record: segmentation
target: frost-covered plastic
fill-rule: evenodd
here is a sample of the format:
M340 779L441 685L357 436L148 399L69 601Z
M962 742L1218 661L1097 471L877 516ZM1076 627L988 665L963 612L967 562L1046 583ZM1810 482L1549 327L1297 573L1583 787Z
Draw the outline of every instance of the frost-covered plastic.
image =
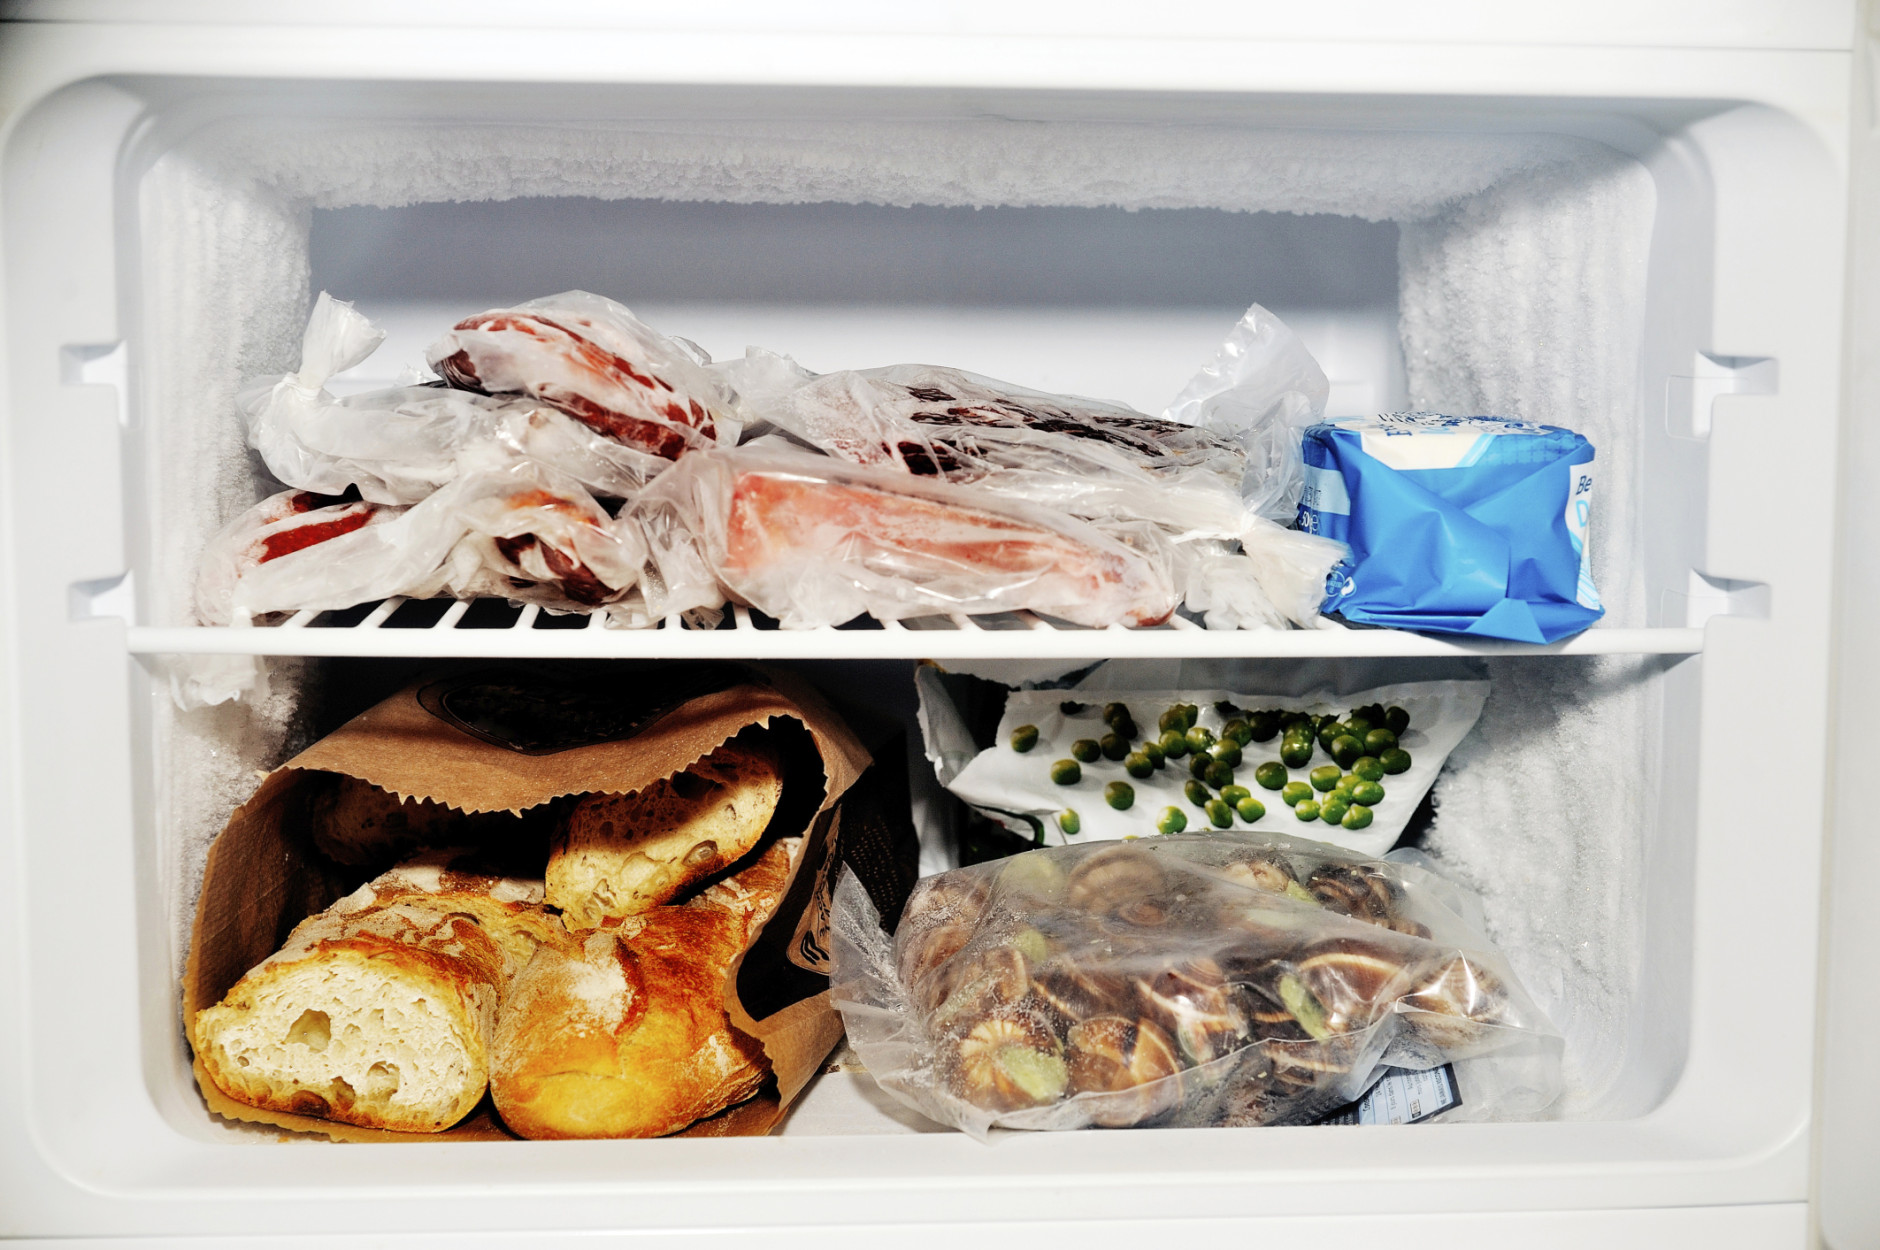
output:
M228 625L236 613L236 598L243 579L263 566L283 558L300 565L322 559L297 555L345 536L396 519L405 509L359 500L348 500L301 490L289 490L272 495L240 514L210 540L199 561L194 597L197 614L208 625Z
M913 476L891 468L865 468L766 436L739 448L690 454L643 492L633 510L648 532L667 535L655 556L663 564L701 562L731 594L795 629L839 624L866 612L884 620L946 613L991 613L1027 609L1084 625L1153 625L1168 619L1177 605L1168 540L1159 528L1143 522L1102 527L935 477Z
M540 400L486 395L436 384L406 386L337 398L324 388L332 377L365 361L383 340L384 334L350 304L320 293L303 337L301 368L294 374L254 380L237 399L247 421L249 440L276 479L303 490L336 495L353 488L368 502L412 505L455 478L465 455L488 447L535 459L571 476L598 497L625 497L662 469L669 461L609 436Z
M1323 374L1293 332L1257 304L1161 419L1106 401L1045 393L949 368L912 364L813 375L785 357L751 348L743 358L711 366L737 393L742 415L850 463L970 486L976 496L1009 499L1109 527L1154 524L1172 543L1171 570L1185 601L1215 629L1311 623L1329 570L1344 552L1335 544L1283 529L1300 492L1299 436L1323 410L1327 388Z
M739 424L728 411L729 397L715 377L678 342L658 333L616 302L588 292L572 291L466 317L427 350L428 363L452 386L475 392L529 396L569 414L602 435L664 459L676 459L689 450L738 442Z
M1559 1094L1562 1040L1480 928L1478 907L1459 888L1418 866L1363 858L1303 838L1236 832L1044 849L927 878L917 888L890 938L863 888L846 878L834 893L832 985L852 1047L884 1089L936 1121L983 1136L992 1128L1062 1130L1090 1127L1237 1126L1308 1123L1361 1095L1386 1065L1420 1071L1454 1062L1467 1118L1519 1119L1541 1114Z

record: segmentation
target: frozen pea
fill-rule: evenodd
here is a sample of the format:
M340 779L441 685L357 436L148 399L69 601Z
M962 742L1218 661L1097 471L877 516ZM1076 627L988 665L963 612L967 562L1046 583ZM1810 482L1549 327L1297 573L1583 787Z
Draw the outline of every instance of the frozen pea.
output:
M1208 801L1204 808L1210 822L1215 828L1228 828L1233 822L1233 812L1227 803L1217 797Z
M1292 738L1283 742L1280 751L1281 760L1287 768L1302 768L1310 762L1314 749L1314 742L1308 738Z
M1351 767L1352 773L1362 780L1371 781L1379 781L1386 774L1381 763L1375 756L1364 756L1357 760Z
M1281 728L1277 713L1263 711L1254 713L1249 721L1250 741L1263 743L1269 741L1279 733Z
M1336 795L1328 795L1321 805L1320 817L1325 823L1337 825L1347 813L1350 805L1338 799Z
M1126 716L1117 719L1112 725L1112 731L1126 741L1132 741L1141 736L1140 732L1133 719Z
M1062 701L1059 705L1060 713L1066 716L1072 716L1077 715L1086 710L1087 705L1073 701Z
M1189 771L1194 778L1204 780L1208 770L1215 762L1211 756L1205 753L1198 753L1190 758Z
M1168 806L1163 809L1156 822L1158 833L1171 834L1182 832L1187 826L1188 820L1184 812L1174 806Z
M1244 711L1228 700L1217 700L1213 706L1217 714L1225 720L1241 716Z
M1359 804L1353 804L1347 811L1341 821L1342 827L1348 830L1360 830L1372 824L1373 814L1369 807Z
M1180 759L1187 753L1186 741L1182 730L1170 729L1160 734L1159 745L1167 759Z
M1313 790L1308 783L1301 781L1293 781L1286 784L1280 793L1281 799L1287 806L1296 806L1299 802L1312 798Z
M1013 730L1010 737L1010 746L1016 753L1027 753L1035 747L1039 739L1039 730L1035 725L1027 724L1018 727Z
M1287 783L1288 776L1286 766L1277 762L1269 761L1257 766L1254 775L1256 783L1268 790L1278 790Z
M1365 781L1359 783L1351 792L1353 803L1373 808L1385 798L1385 788L1377 782Z
M1241 820L1248 823L1254 823L1263 818L1266 812L1264 804L1249 795L1238 800L1235 804L1235 811Z
M1124 769L1131 777L1142 779L1151 776L1155 770L1155 766L1146 755L1139 751L1128 754L1124 761Z
M1334 793L1343 793L1347 794L1362 780L1353 773L1342 774L1334 788Z
M1184 784L1183 793L1187 800L1192 804L1199 807L1204 805L1211 799L1211 793L1205 785L1198 780L1192 780Z
M1245 720L1235 719L1224 725L1221 734L1222 740L1231 740L1238 746L1243 747L1254 740L1251 727Z
M1161 714L1158 720L1158 731L1164 733L1172 731L1185 733L1187 726L1184 708L1178 704L1165 709Z
M1113 726L1118 717L1127 719L1130 715L1129 710L1126 705L1120 702L1110 702L1103 706L1101 714L1104 723Z
M1133 805L1135 797L1134 789L1129 783L1122 781L1112 781L1105 786L1103 794L1105 802L1115 810L1127 810Z
M1330 746L1330 753L1341 768L1348 768L1365 754L1365 742L1354 734L1345 733L1336 737Z
M1204 727L1197 726L1186 730L1185 739L1188 750L1196 753L1205 752L1214 745L1215 738L1212 732Z
M1345 723L1345 731L1357 737L1362 738L1369 732L1378 726L1360 711L1352 714Z
M1095 739L1079 739L1074 741L1070 749L1073 757L1081 763L1093 763L1102 755L1101 744Z
M1402 707L1394 705L1386 709L1384 717L1384 727L1400 737L1408 728L1410 721L1409 713Z
M1112 761L1122 761L1129 753L1128 740L1113 732L1103 736L1099 743L1099 748L1103 757Z
M1061 832L1068 836L1077 836L1081 831L1081 819L1078 813L1073 809L1066 809L1057 813L1056 822Z
M1326 765L1312 770L1308 776L1311 787L1316 791L1325 792L1332 790L1336 785L1341 774L1339 768L1334 765Z
M1065 786L1077 784L1081 778L1081 768L1078 762L1072 759L1062 759L1053 763L1050 769L1050 778L1056 785Z
M1316 801L1308 798L1300 801L1294 805L1293 810L1297 819L1302 822L1310 822L1318 820L1320 815L1320 804Z
M1231 739L1224 738L1212 747L1210 752L1214 758L1224 763L1231 768L1237 768L1242 763L1243 753L1238 743Z
M1397 747L1397 736L1388 729L1373 729L1364 736L1364 753L1380 757L1389 750Z
M1235 776L1234 770L1223 762L1215 759L1208 766L1202 779L1210 786L1218 790L1233 785Z
M1155 769L1160 769L1165 766L1166 756L1159 742L1153 739L1143 741L1138 751L1147 758Z
M1246 787L1239 785L1229 785L1221 789L1220 797L1231 805L1237 804L1243 798L1251 797L1251 791Z
M1384 752L1379 758L1379 762L1385 774L1396 775L1405 772L1412 766L1412 757L1408 752L1400 748L1393 748Z

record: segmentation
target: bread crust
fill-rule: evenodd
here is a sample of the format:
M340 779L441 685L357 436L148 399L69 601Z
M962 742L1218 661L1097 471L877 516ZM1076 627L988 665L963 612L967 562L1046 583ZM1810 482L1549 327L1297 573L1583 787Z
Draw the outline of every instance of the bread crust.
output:
M657 1137L675 1132L753 1096L771 1073L761 1042L731 1025L724 1004L727 971L781 900L801 839L774 842L751 867L681 906L662 906L577 936L579 949L542 947L516 982L497 1026L490 1085L498 1111L510 1128L530 1138Z
M586 929L665 905L690 887L732 866L756 846L768 827L783 792L779 757L769 744L740 741L726 744L681 772L632 794L590 794L575 804L554 839L545 876L548 903L561 909L569 929Z
M459 852L437 851L394 869L297 926L281 949L245 974L218 1004L198 1012L189 1032L208 1078L232 1099L267 1110L318 1116L364 1127L411 1132L439 1132L458 1122L478 1104L487 1086L490 1044L510 982L541 946L571 946L566 930L542 907L540 882L466 870Z

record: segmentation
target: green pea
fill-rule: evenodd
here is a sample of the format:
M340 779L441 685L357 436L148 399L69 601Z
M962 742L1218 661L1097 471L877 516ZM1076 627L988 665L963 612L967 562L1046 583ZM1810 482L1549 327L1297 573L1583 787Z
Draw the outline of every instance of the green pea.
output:
M1081 767L1076 760L1062 759L1053 763L1050 769L1050 778L1056 785L1065 786L1077 784L1081 779Z
M1167 759L1180 759L1187 753L1186 743L1183 731L1171 729L1162 733L1159 740L1159 746Z
M1320 819L1328 824L1337 825L1347 813L1349 804L1339 800L1335 795L1328 795L1321 805Z
M1035 747L1039 739L1039 730L1035 725L1027 724L1018 727L1013 730L1010 737L1010 746L1016 753L1027 753Z
M1154 765L1145 754L1138 752L1133 752L1126 757L1124 761L1125 770L1131 777L1142 779L1151 776L1155 770Z
M1210 786L1218 790L1234 784L1235 771L1222 761L1214 760L1208 766L1202 779Z
M1105 786L1103 794L1106 803L1115 810L1127 810L1133 805L1135 798L1134 788L1128 783L1123 781L1112 781Z
M1286 784L1280 793L1281 800L1288 806L1295 806L1300 802L1310 799L1314 792L1308 783L1301 781L1293 781Z
M1130 711L1125 704L1118 702L1105 703L1102 709L1101 716L1105 724L1113 727L1117 719L1130 719Z
M1192 780L1184 784L1183 793L1187 800L1197 807L1204 806L1212 797L1210 792L1204 784L1198 780Z
M1166 756L1159 742L1153 739L1146 739L1138 749L1139 753L1146 757L1155 769L1160 769L1165 766Z
M1129 753L1129 745L1128 740L1113 732L1103 736L1099 744L1100 751L1104 758L1113 761L1122 761Z
M1233 811L1227 803L1217 797L1206 802L1204 810L1211 824L1217 828L1227 828L1233 823Z
M1310 739L1293 739L1283 743L1280 750L1281 760L1287 768L1298 768L1306 766L1312 758L1314 745Z
M1266 790L1278 790L1287 783L1288 775L1286 767L1279 762L1269 761L1258 766L1254 773L1255 782Z
M1375 727L1386 726L1387 713L1382 705L1374 703L1361 710L1361 714Z
M1397 736L1388 729L1373 729L1365 735L1364 741L1365 753L1381 757L1387 751L1397 746Z
M1375 756L1363 756L1352 764L1351 770L1359 779L1367 781L1379 781L1385 774L1382 764Z
M1243 715L1243 710L1227 700L1217 700L1213 706L1216 713L1225 720Z
M1207 751L1214 745L1215 737L1212 732L1204 727L1194 727L1186 730L1185 739L1189 751L1197 753Z
M1224 725L1221 734L1222 740L1230 740L1242 748L1253 740L1253 732L1247 721L1240 719L1236 719L1228 722Z
M1238 785L1229 785L1221 789L1220 797L1231 805L1237 804L1241 799L1251 797L1251 791L1246 787Z
M1264 804L1259 800L1250 796L1239 799L1234 805L1235 810L1240 819L1247 823L1254 823L1263 818L1266 812Z
M1057 814L1056 822L1061 831L1068 836L1077 836L1081 831L1081 819L1078 813L1073 809L1065 809Z
M1232 768L1238 768L1243 761L1243 753L1240 746L1233 740L1224 738L1213 746L1210 751L1211 755L1217 760Z
M1394 705L1386 709L1383 722L1385 727L1400 737L1408 728L1410 721L1410 717L1407 711L1402 707Z
M1293 810L1297 819L1302 822L1311 822L1320 818L1320 803L1311 799L1304 799L1294 805Z
M1158 833L1171 834L1182 832L1187 827L1188 819L1185 813L1175 806L1168 806L1163 809L1156 822Z
M1093 739L1079 739L1074 741L1070 749L1073 757L1078 761L1084 763L1091 763L1100 758L1102 751L1100 743Z
M1165 709L1160 715L1158 722L1158 732L1165 733L1172 731L1185 732L1187 727L1185 712L1181 705L1177 704Z
M1379 762L1385 774L1396 775L1405 772L1412 766L1412 757L1408 752L1400 748L1393 748L1382 753L1379 757Z
M1360 711L1354 713L1345 723L1345 731L1360 738L1377 726L1377 725Z
M1349 793L1362 779L1357 777L1353 772L1342 774L1334 788L1334 793Z
M1183 704L1182 708L1185 720L1184 729L1191 729L1196 726L1199 714L1199 707L1194 704Z
M1346 812L1341 822L1342 827L1348 830L1360 830L1372 824L1373 814L1370 808L1361 804L1353 804Z
M1197 779L1205 779L1208 770L1215 762L1212 756L1205 753L1198 753L1190 758L1189 769L1191 776Z
M1140 736L1140 732L1132 718L1125 716L1117 719L1111 726L1114 733L1127 741L1132 741Z
M1308 775L1308 779L1312 788L1320 792L1328 792L1335 787L1341 774L1339 768L1334 765L1326 765L1312 770Z
M1087 705L1073 701L1062 701L1059 705L1060 713L1066 716L1072 716L1077 715L1086 710Z
M1374 807L1385 799L1385 789L1380 783L1365 780L1352 789L1352 802L1368 807Z
M1280 732L1281 726L1277 714L1266 711L1253 713L1249 722L1250 741L1263 743L1269 741Z
M1330 751L1335 761L1343 768L1348 768L1364 755L1364 742L1353 734L1341 734L1331 745Z
M1342 725L1335 723L1319 730L1313 735L1319 747L1329 753L1332 749L1332 745L1343 729Z

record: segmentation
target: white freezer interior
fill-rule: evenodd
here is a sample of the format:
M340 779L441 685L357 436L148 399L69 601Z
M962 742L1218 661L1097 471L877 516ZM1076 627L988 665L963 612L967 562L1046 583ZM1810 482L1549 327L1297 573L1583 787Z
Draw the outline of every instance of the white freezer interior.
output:
M558 1222L584 1227L630 1196L649 1225L698 1223L688 1195L708 1180L745 1219L995 1219L1026 1211L1026 1186L1056 1185L1089 1217L1151 1209L1179 1190L1193 1213L1432 1210L1797 1200L1810 1077L1806 1028L1751 1039L1744 998L1775 983L1799 1013L1812 993L1820 784L1782 800L1738 778L1734 725L1793 724L1800 776L1816 768L1825 691L1826 556L1795 536L1825 530L1826 500L1791 500L1779 545L1765 484L1771 456L1828 454L1835 424L1832 210L1804 206L1807 188L1833 184L1833 164L1791 117L1730 104L1613 106L1052 94L405 87L275 90L131 80L85 85L45 104L33 124L90 155L89 174L60 189L14 163L10 253L39 238L92 240L111 260L60 278L20 265L14 284L77 282L89 313L7 331L16 354L51 333L63 371L42 384L77 416L59 427L26 424L15 388L13 588L35 667L20 674L21 863L36 1147L58 1171L124 1196L217 1194L227 1226L258 1210L333 1227L420 1220L400 1198L427 1193L487 1223L543 1218L530 1196L559 1195ZM1613 629L1709 625L1701 656L1486 656L1494 690L1478 731L1451 760L1427 848L1484 897L1494 934L1567 1039L1568 1093L1546 1124L1013 1136L988 1148L958 1135L926 1135L852 1077L824 1082L776 1140L290 1148L209 1120L190 1080L175 991L204 851L231 808L339 702L395 670L385 662L271 659L272 694L252 706L177 713L166 694L167 657L125 658L123 625L183 626L193 557L209 532L268 488L244 446L232 396L249 376L292 369L310 295L324 287L386 321L393 337L348 385L387 383L453 315L576 285L599 291L722 356L759 343L825 369L924 359L1158 411L1249 301L1266 302L1293 323L1327 368L1336 411L1398 406L1512 414L1582 430L1599 449L1593 568ZM29 539L18 523L46 489L24 467L83 458L104 487L105 514ZM45 886L83 867L103 878L108 918L55 945ZM912 699L907 660L811 666L835 693ZM60 987L83 958L97 982L74 1007ZM1717 394L1771 392L1760 410L1710 402ZM83 387L121 370L123 402ZM1779 152L1787 181L1749 175ZM1067 637L1064 653L1102 655L1099 643ZM102 187L111 211L74 207Z

